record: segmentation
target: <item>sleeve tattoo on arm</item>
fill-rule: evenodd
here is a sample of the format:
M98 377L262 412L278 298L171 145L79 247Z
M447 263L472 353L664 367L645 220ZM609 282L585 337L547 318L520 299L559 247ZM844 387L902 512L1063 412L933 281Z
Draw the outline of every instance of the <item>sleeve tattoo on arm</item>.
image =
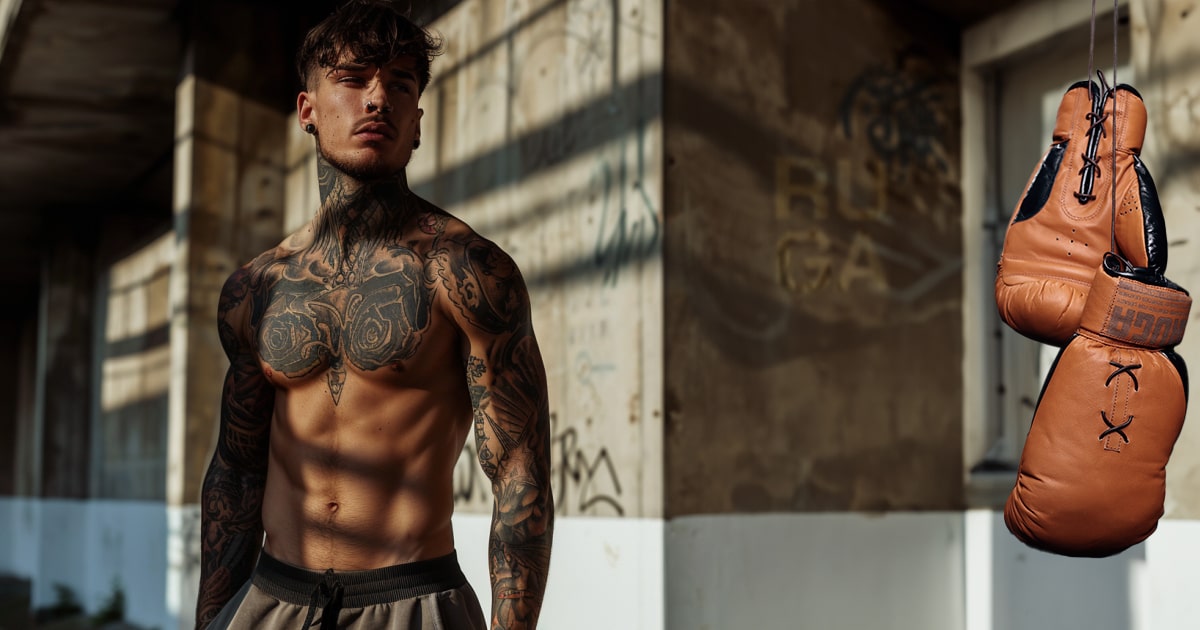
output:
M248 339L259 287L254 286L256 273L244 267L233 274L222 291L218 316L218 327L222 344L230 361L222 395L220 426L216 449L203 483L201 503L201 577L197 605L196 628L205 628L250 576L262 539L261 505L266 475L269 425L274 402L274 391L262 374Z
M438 272L457 317L471 343L465 370L474 414L474 433L480 466L492 483L494 509L489 544L489 562L492 586L492 629L534 629L540 611L550 559L554 511L550 483L550 432L545 370L532 328L527 290L515 264L497 245L473 236L464 242L452 241L433 253L439 260Z

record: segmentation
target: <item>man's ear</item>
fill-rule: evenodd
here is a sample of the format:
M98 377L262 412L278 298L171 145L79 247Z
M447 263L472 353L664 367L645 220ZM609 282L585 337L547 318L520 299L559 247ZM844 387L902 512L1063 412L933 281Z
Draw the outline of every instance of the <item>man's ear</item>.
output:
M307 91L301 91L297 98L297 106L298 122L301 128L307 130L308 125L316 125L316 117L314 116L313 103L311 96Z
M415 127L414 140L419 142L421 138L421 126L420 122L424 114L424 110L418 107L417 111L417 115L415 121Z

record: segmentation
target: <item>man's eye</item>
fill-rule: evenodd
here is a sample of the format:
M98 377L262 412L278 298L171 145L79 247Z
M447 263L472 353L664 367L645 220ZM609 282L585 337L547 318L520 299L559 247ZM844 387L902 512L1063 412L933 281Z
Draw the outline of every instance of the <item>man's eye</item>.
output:
M411 87L406 83L393 83L390 87L394 90L403 91L401 92L407 93L411 92Z
M347 83L360 84L364 81L362 78L354 76L346 76L338 79L338 83Z

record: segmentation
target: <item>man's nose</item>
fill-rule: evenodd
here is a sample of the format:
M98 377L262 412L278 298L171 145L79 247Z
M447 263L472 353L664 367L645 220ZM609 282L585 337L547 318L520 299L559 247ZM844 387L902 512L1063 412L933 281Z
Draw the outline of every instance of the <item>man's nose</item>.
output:
M382 80L375 80L371 84L366 95L365 109L369 113L373 113L377 110L383 113L389 113L392 109L388 97L385 85Z

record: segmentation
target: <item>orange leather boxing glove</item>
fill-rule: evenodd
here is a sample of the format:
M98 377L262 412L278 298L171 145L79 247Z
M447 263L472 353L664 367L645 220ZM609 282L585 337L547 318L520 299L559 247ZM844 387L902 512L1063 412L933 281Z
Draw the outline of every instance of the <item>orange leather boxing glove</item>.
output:
M1146 130L1146 110L1138 92L1124 83L1104 92L1093 82L1078 82L1067 91L1058 110L1053 141L1040 166L1035 171L1013 213L997 269L995 295L1001 318L1016 331L1037 341L1062 347L1077 329L1092 278L1104 255L1115 244L1117 252L1134 266L1166 272L1167 246L1163 217L1152 178L1138 156ZM1113 236L1113 154L1115 149L1116 191L1115 240Z
M1188 380L1184 361L1172 348L1181 341L1191 305L1188 293L1156 272L1143 268L1132 268L1110 253L1094 276L1078 330L1058 356L1046 380L1022 454L1016 485L1006 503L1004 517L1007 527L1019 539L1033 547L1061 555L1098 557L1114 554L1150 536L1164 510L1165 467L1184 420Z

